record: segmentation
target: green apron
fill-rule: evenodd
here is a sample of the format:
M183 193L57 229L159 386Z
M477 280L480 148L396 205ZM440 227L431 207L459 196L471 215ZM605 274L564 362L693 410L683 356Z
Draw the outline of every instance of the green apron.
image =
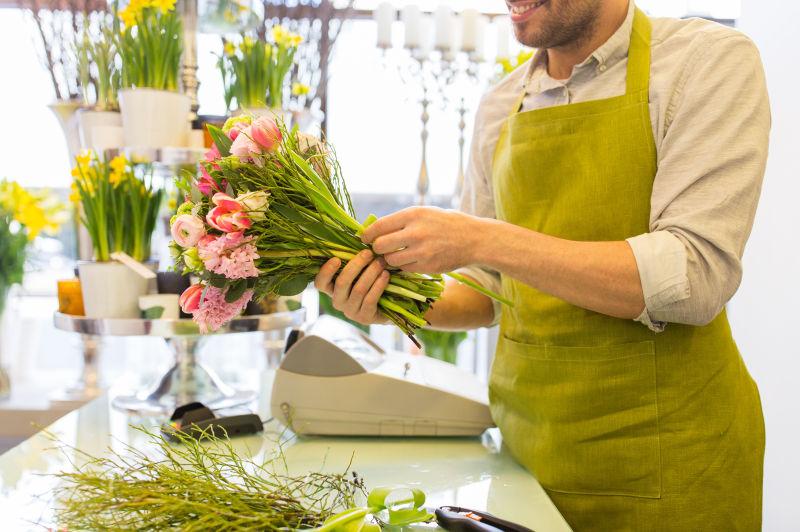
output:
M503 308L500 338L490 380L491 410L512 455L535 475L574 530L634 530L727 531L760 529L764 431L759 395L737 349L724 311L705 327L671 324L659 335L632 320L618 319L583 309L503 275L503 292L516 306ZM637 8L628 55L626 93L622 96L519 113L524 91L502 129L494 157L492 177L498 219L555 237L579 241L619 241L648 231L651 193L657 164L648 104L651 21Z

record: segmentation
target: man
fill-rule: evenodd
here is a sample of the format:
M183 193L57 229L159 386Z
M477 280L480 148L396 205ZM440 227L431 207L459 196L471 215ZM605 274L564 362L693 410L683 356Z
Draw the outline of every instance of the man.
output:
M448 329L487 326L500 314L501 333L490 380L492 412L510 452L535 475L574 530L755 530L760 529L764 430L758 392L733 341L724 308L740 282L742 252L752 224L765 165L770 117L762 68L755 46L739 32L702 20L649 19L626 0L506 0L519 42L540 49L531 61L489 91L478 110L462 213L415 207L378 220L362 236L379 258L366 251L343 267L335 258L323 267L315 282L347 316L365 323L383 322L376 303L388 280L387 266L428 274L462 269L486 287L502 290L515 306L498 309L488 298L453 283L426 316L433 327Z

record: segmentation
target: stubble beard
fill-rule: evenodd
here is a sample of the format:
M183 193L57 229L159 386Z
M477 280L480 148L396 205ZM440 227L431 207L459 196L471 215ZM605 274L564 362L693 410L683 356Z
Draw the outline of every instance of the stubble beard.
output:
M591 38L595 31L597 23L601 0L553 0L542 7L548 10L544 19L541 24L534 28L528 28L529 23L513 24L517 40L526 46L540 49L577 47ZM552 5L557 2L556 7Z

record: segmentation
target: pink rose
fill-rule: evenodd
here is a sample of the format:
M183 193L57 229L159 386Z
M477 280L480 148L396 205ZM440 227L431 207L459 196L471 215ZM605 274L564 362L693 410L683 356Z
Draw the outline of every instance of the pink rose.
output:
M175 218L171 226L171 233L175 242L183 248L191 247L196 245L200 239L206 232L205 225L199 217L189 214L181 214Z
M267 152L274 151L280 143L282 139L282 135L278 126L274 120L265 116L262 116L255 120L250 127L250 133L253 140L262 148Z
M200 308L202 293L205 287L201 284L195 284L186 289L181 295L179 299L179 303L183 312L189 314L193 313Z
M206 220L209 225L220 231L227 233L242 231L251 227L252 223L242 204L233 198L223 193L217 193L212 197L212 201L216 206L207 213Z

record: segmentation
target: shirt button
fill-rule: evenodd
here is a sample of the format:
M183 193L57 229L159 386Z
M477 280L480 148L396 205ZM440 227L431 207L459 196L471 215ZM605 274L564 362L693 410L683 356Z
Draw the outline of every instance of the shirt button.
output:
M598 68L599 71L602 72L606 71L607 67L605 64L601 64Z

